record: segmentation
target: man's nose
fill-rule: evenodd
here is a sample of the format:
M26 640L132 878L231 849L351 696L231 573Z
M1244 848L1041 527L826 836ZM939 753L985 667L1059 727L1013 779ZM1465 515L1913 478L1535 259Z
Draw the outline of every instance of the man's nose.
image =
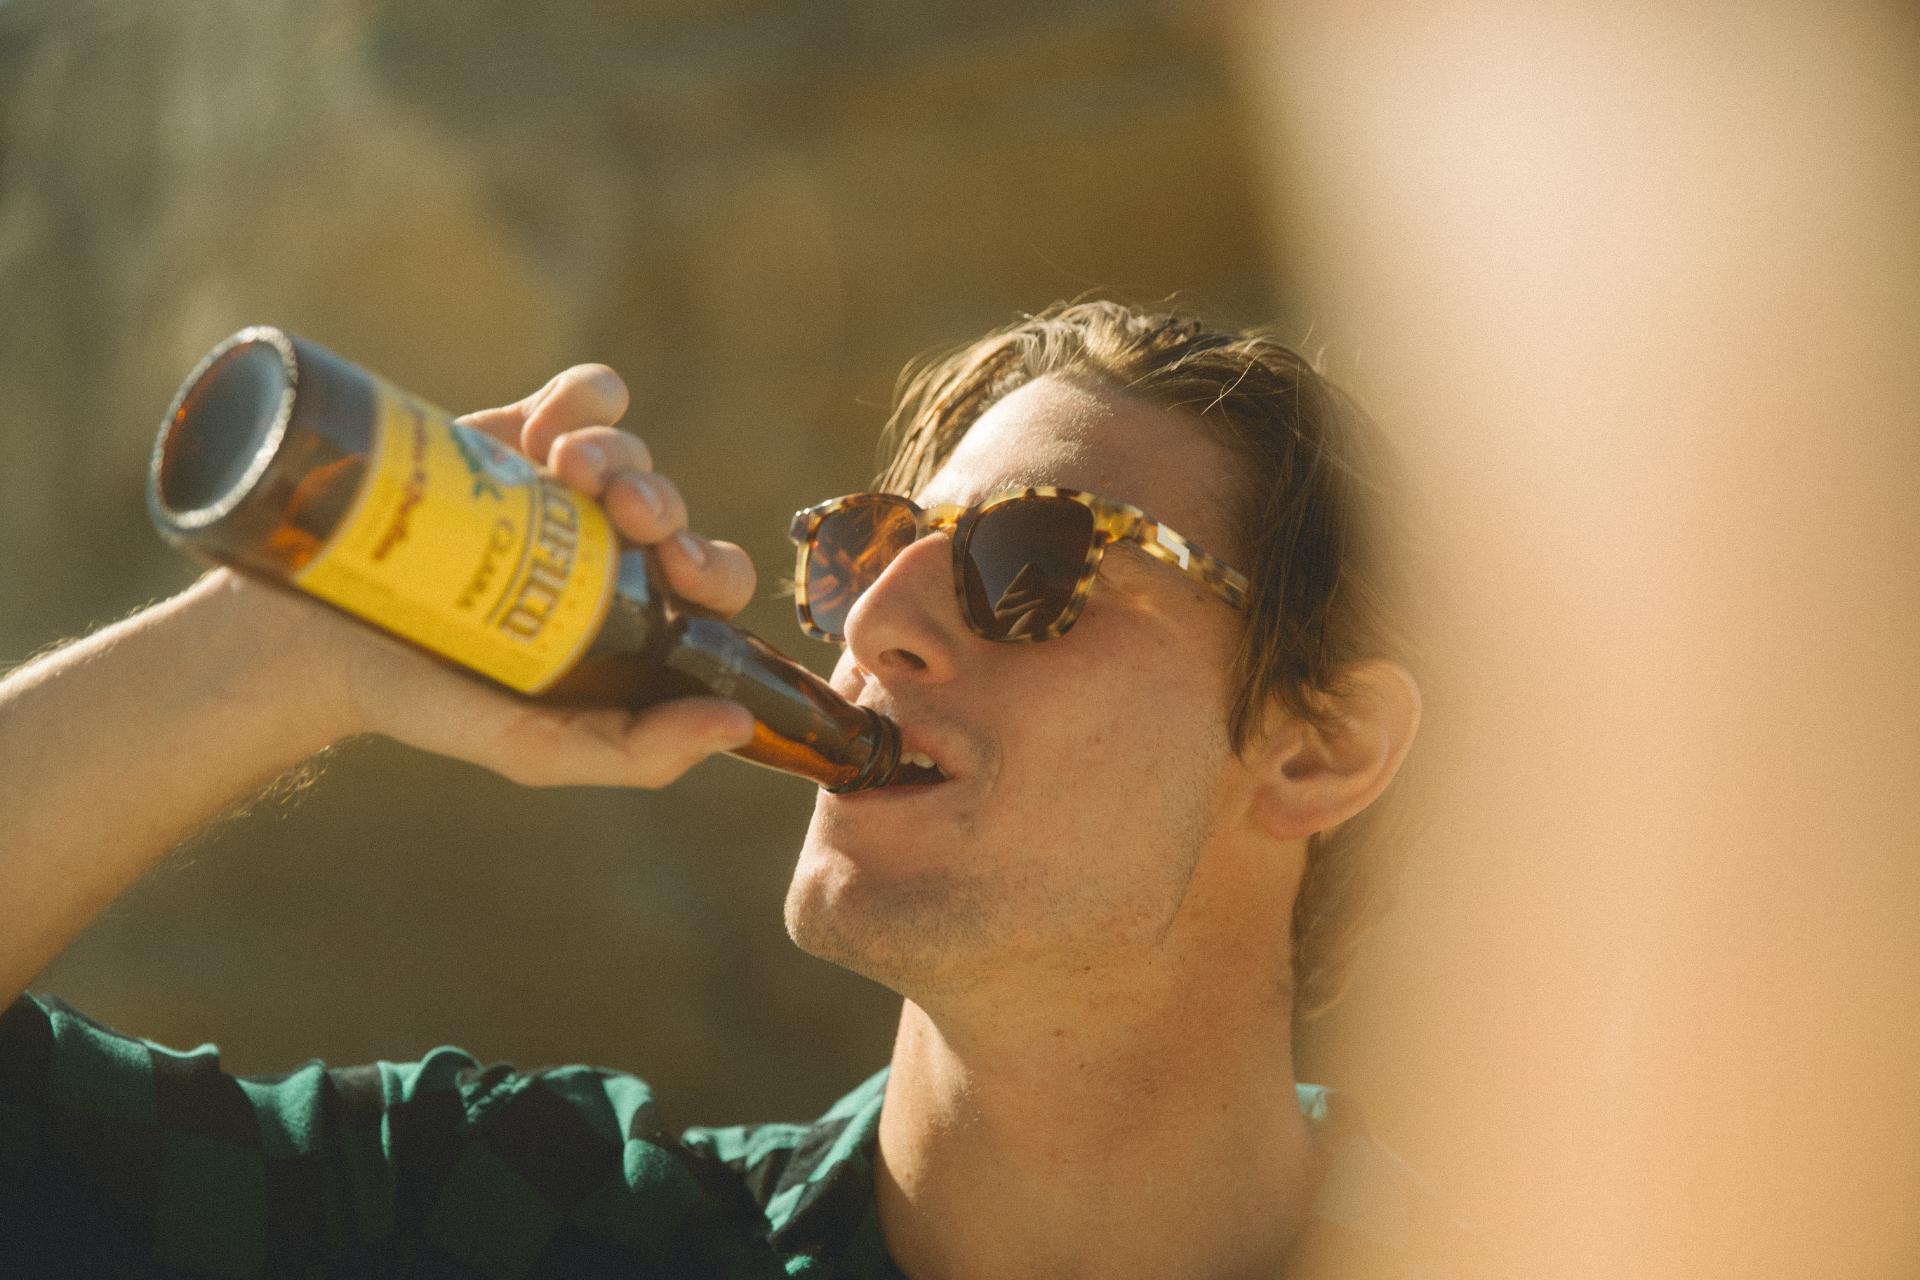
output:
M936 534L918 540L898 555L856 602L844 623L847 650L860 667L875 675L934 680L948 680L955 672L957 652L965 627L953 592L950 535Z

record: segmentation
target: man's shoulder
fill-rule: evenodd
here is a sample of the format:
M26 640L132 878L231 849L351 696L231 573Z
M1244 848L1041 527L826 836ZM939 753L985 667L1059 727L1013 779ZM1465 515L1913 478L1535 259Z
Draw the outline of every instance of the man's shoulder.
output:
M184 1053L115 1031L53 999L26 997L0 1015L0 1209L6 1242L69 1275L141 1265L184 1275L282 1274L299 1263L322 1275L383 1274L406 1265L451 1275L522 1276L615 1274L744 1277L783 1273L768 1244L764 1207L728 1165L665 1126L648 1085L633 1075L585 1065L523 1071L441 1047L414 1062L331 1068L315 1061L281 1077L240 1078L225 1073L211 1044Z
M884 1067L831 1105L818 1119L807 1123L775 1122L685 1129L680 1138L689 1149L738 1174L754 1190L763 1204L770 1204L797 1187L822 1181L850 1159L860 1158L874 1136L888 1073Z
M688 1150L722 1170L749 1194L765 1221L769 1239L791 1275L815 1274L832 1260L846 1275L898 1276L884 1249L872 1192L873 1159L888 1073L884 1067L831 1105L819 1118L807 1124L773 1123L689 1129L681 1137Z

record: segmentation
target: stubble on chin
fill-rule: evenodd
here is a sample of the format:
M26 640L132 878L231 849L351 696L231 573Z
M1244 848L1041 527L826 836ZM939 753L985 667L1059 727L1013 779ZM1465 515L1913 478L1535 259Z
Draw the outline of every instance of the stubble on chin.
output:
M790 938L802 951L873 980L908 998L923 998L961 986L971 957L980 957L991 947L992 907L984 887L946 869L895 875L863 866L811 831L785 900L785 924Z

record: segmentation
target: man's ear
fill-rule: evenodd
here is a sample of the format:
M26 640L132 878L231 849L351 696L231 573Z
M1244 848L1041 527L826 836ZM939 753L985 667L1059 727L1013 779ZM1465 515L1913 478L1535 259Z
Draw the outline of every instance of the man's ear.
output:
M1337 826L1369 805L1395 776L1417 732L1421 708L1420 689L1409 672L1397 663L1371 658L1343 669L1334 683L1336 692L1313 694L1325 712L1319 724L1304 721L1275 707L1267 730L1244 758L1256 774L1257 793L1252 813L1261 828L1276 839L1300 839Z

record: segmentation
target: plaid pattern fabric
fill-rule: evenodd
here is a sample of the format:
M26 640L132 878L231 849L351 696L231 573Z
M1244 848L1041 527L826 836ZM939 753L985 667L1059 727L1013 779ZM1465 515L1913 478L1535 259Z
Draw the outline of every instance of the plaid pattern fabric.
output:
M872 1159L886 1072L871 1077L810 1125L773 1124L666 1131L646 1084L625 1074L578 1066L519 1072L443 1047L412 1064L329 1069L314 1062L282 1077L241 1079L223 1073L212 1045L182 1054L102 1027L57 1001L23 997L0 1017L0 1277L418 1277L502 1280L524 1277L808 1277L821 1280L905 1280L885 1252L872 1191ZM1417 1276L1406 1264L1423 1231L1416 1182L1360 1129L1340 1119L1327 1090L1302 1085L1301 1104L1325 1139L1329 1168L1289 1276Z

